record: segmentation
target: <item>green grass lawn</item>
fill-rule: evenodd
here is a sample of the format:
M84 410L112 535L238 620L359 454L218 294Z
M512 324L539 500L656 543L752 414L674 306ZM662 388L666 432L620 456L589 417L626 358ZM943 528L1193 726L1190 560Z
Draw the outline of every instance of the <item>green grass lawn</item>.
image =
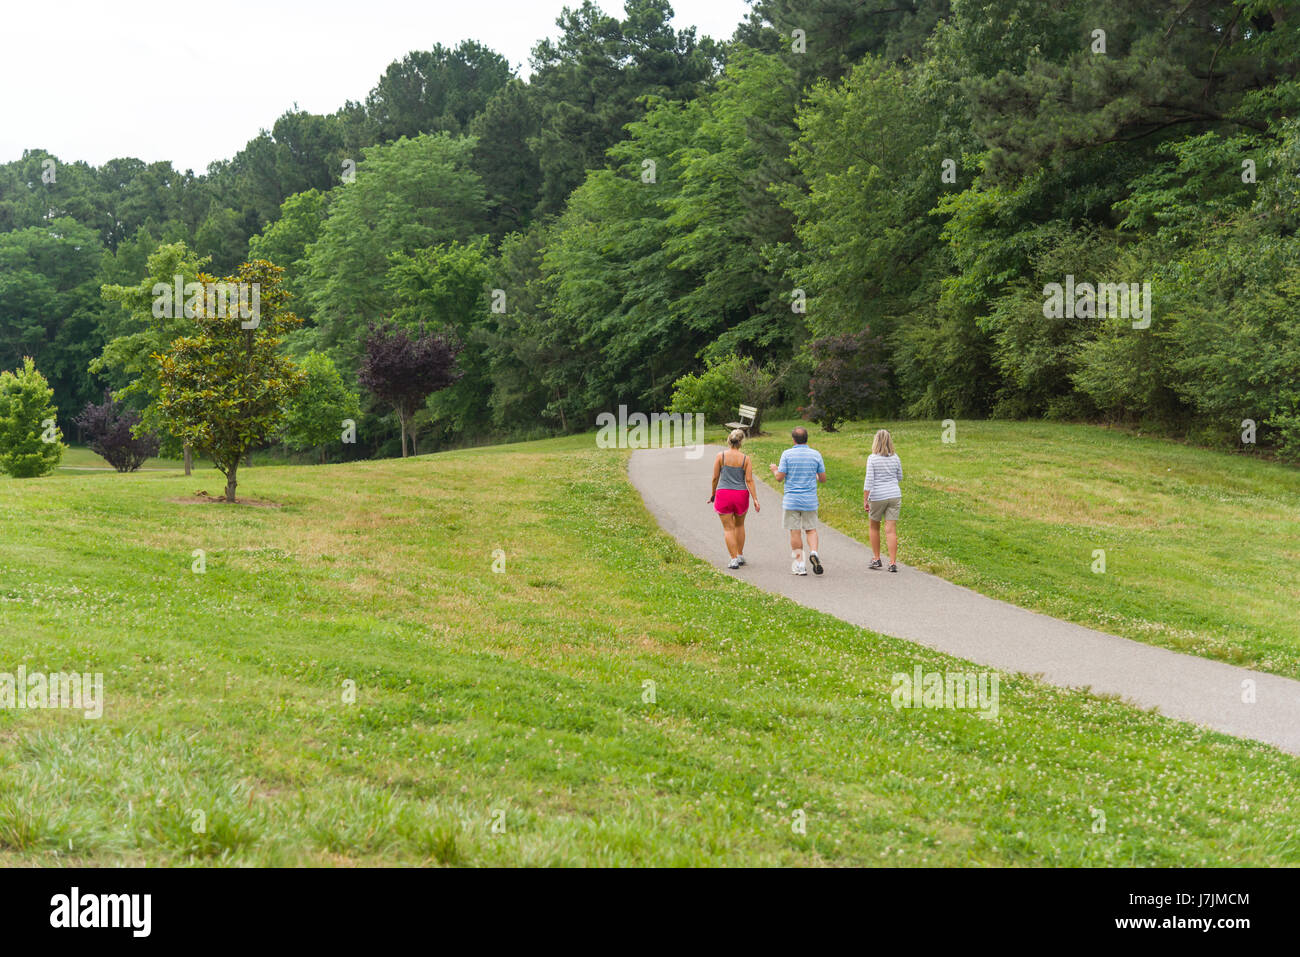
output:
M831 435L813 427L810 442L824 454L829 478L821 498L823 519L865 543L869 529L861 498L866 456L877 427L890 428L904 466L900 559L991 596L1140 641L1300 679L1300 470L1247 455L1229 455L1094 427L1055 424L963 421L956 424L956 442L944 444L939 422L854 423ZM791 422L764 424L769 435L749 443L760 476L788 445ZM1096 549L1105 550L1105 573L1092 571Z
M625 475L625 452L597 450L591 436L401 460L241 470L240 497L278 502L278 508L185 503L198 488L218 493L218 474L60 472L41 480L0 480L0 670L103 672L106 714L97 722L63 711L0 711L0 863L474 864L1300 864L1300 759L1090 696L1007 678L996 722L959 710L894 710L889 697L894 672L972 668L938 653L870 633L753 589L691 557L655 526ZM979 530L994 530L1002 456L980 458L979 435L996 436L1036 463L1044 496L1105 479L1051 465L1051 449L1066 449L1075 461L1165 457L1173 472L1151 477L1164 523L1198 524L1190 476L1235 469L1255 482L1246 519L1274 508L1292 472L1084 429L969 425L952 456L899 429L909 486L904 521L909 559L975 565ZM1018 562L991 547L980 571L1002 587L1066 594L1060 613L1120 594L1143 554L1108 525L1076 517L1085 575L1093 543L1115 549L1105 581L1070 584L1073 538L1060 538L1049 578L1024 557L1052 553L1032 536ZM1283 557L1264 565L1254 550L1223 573L1248 587L1248 601L1285 607ZM852 530L853 436L824 446L835 471L827 517ZM1141 562L1148 579L1181 595L1181 568L1165 558ZM1010 522L1031 530L1051 523L1016 493ZM1157 620L1156 583L1120 606ZM1243 648L1279 633L1252 620L1237 635ZM205 551L206 573L192 572L194 549ZM1169 616L1184 629L1191 613L1181 604ZM937 490L927 519L925 482Z
M58 471L114 471L106 460L85 446L70 446L65 448ZM145 461L141 467L143 471L164 470L183 470L182 460L163 457L155 457ZM255 466L287 464L284 456L277 449L254 452L253 462ZM194 470L211 469L211 464L207 459L197 458L192 462Z

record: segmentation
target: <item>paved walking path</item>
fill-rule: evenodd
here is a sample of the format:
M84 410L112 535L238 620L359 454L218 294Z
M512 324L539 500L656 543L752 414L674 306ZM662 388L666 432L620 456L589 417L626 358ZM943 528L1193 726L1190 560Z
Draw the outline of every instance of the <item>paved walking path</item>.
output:
M819 553L827 570L824 575L792 576L788 533L781 528L781 493L758 481L762 513L747 515L746 567L730 572L720 523L707 501L713 461L719 446L692 460L683 448L634 451L629 462L629 477L662 527L691 552L751 584L867 629L908 640L1001 671L1034 675L1051 684L1117 695L1136 705L1236 736L1265 742L1300 755L1300 682L1175 652L1086 628L992 599L900 563L900 572L868 571L869 547L822 524ZM1255 703L1242 703L1243 680L1255 681ZM755 461L755 474L768 474L764 463ZM907 519L907 491L904 487L903 524Z

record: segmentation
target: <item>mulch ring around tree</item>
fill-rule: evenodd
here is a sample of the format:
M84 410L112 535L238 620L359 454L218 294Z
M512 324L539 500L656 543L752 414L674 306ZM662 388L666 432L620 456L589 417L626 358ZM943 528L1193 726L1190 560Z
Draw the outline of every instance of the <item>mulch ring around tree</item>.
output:
M227 503L223 495L212 496L205 490L198 490L193 496L171 499L167 501L176 504L188 505L199 504L231 504L262 508L269 508L278 509L283 507L281 504L263 500L239 498L237 497L234 503Z

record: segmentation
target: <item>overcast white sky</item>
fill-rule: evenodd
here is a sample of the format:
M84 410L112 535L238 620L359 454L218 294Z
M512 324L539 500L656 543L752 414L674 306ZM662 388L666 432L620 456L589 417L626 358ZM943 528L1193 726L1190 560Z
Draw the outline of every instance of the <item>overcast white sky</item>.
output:
M0 163L20 158L24 149L43 147L65 161L83 160L98 165L113 157L132 156L148 161L170 160L181 170L205 171L209 161L229 157L294 103L310 112L330 113L349 99L362 100L389 63L410 51L472 38L498 51L526 76L530 49L539 38L556 35L555 21L567 0L217 0L209 5L167 0L64 0L52 3L5 3L0 49ZM676 27L697 26L697 35L728 39L749 8L744 0L672 0ZM622 16L622 0L597 0L606 12Z

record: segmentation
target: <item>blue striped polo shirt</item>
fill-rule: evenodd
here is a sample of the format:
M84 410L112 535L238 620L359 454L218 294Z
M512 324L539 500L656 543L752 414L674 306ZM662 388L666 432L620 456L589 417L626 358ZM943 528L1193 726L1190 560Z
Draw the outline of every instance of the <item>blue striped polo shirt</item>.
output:
M785 474L783 504L785 510L811 511L818 508L817 475L826 472L821 454L804 444L798 444L783 452L777 470Z

